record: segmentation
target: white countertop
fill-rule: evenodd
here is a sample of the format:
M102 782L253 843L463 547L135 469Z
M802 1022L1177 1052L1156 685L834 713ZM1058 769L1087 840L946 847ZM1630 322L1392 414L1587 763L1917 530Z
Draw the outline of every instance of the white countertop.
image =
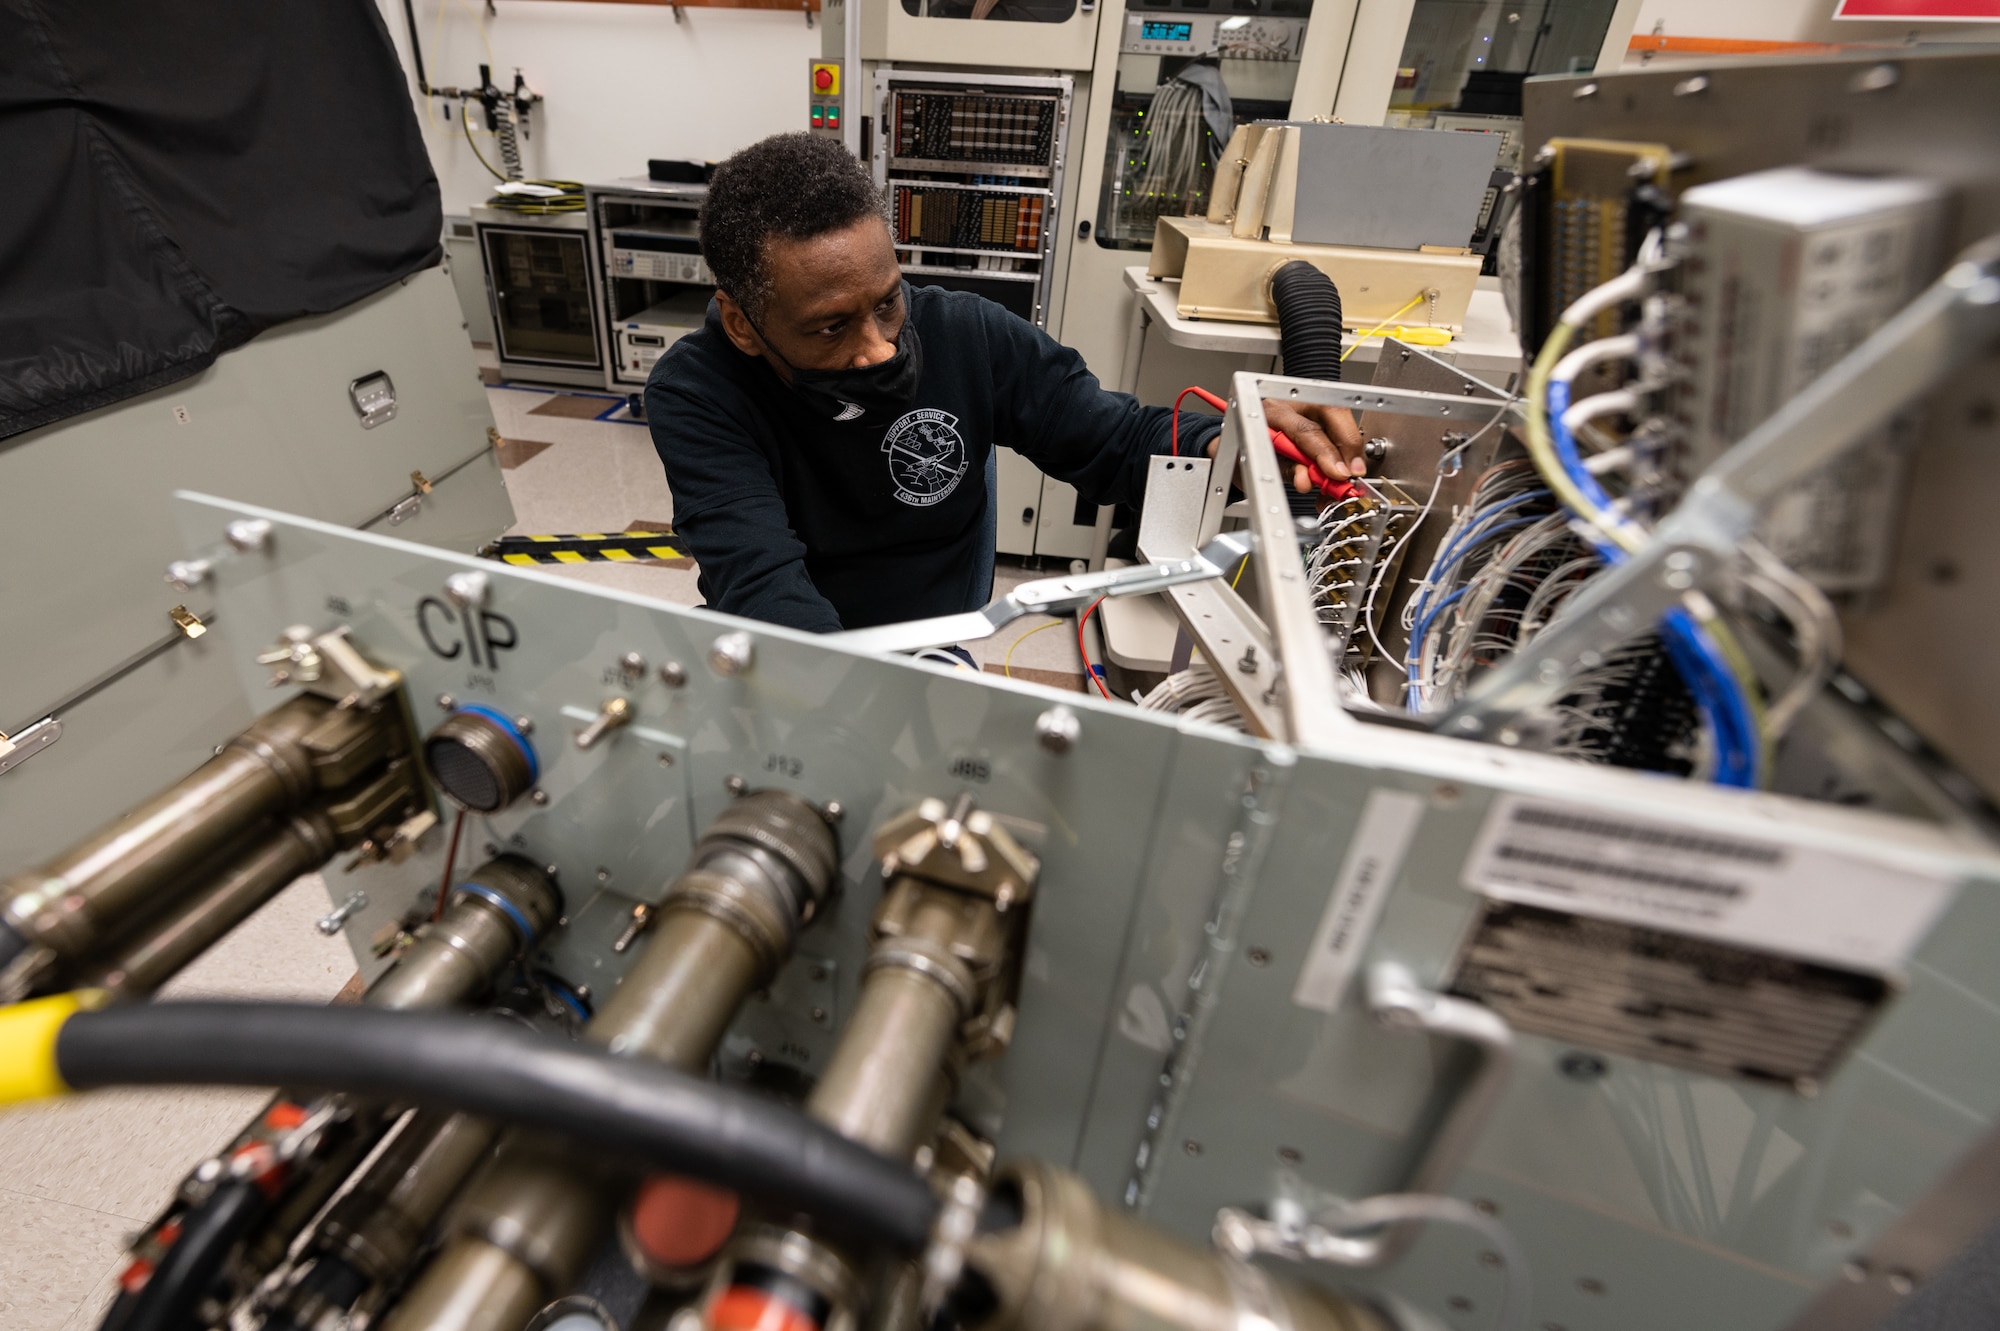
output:
M1150 323L1174 346L1247 355L1276 356L1279 346L1279 334L1276 325L1182 318L1177 312L1178 279L1148 278L1144 265L1124 268L1124 282L1142 304ZM1482 277L1471 299L1462 333L1446 346L1426 349L1473 373L1508 374L1519 370L1520 351L1497 279ZM1351 355L1354 360L1375 361L1384 342L1383 337L1361 339Z

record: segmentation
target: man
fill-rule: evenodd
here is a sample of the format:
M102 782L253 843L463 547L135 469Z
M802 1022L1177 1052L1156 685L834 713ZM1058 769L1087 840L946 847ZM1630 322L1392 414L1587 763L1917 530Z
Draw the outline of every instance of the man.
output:
M811 631L853 629L974 609L990 598L994 532L986 476L992 447L1006 444L1095 503L1139 502L1150 456L1170 451L1170 412L1102 389L1075 352L981 296L906 284L897 266L880 193L865 169L835 141L798 133L774 136L736 154L715 171L700 219L701 248L719 286L703 328L679 340L657 364L646 388L646 415L673 494L675 528L700 568L700 590L712 609ZM1331 478L1362 473L1359 433L1345 411L1266 401L1267 415ZM1219 423L1190 413L1181 419L1181 452L1211 450Z

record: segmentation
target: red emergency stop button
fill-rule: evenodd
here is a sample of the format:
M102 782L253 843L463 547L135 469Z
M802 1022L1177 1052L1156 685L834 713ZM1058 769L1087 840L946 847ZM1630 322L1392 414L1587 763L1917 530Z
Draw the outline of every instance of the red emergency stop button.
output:
M813 72L813 78L814 86L822 91L830 89L833 81L831 70L825 67L818 67Z

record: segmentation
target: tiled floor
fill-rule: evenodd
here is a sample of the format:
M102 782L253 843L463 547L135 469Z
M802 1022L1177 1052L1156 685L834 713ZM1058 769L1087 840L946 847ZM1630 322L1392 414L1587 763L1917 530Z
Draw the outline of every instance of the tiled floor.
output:
M0 1331L91 1331L108 1301L127 1237L154 1218L185 1171L226 1142L264 1099L262 1091L102 1092L0 1114ZM672 518L671 496L645 426L621 419L620 400L493 386L488 392L502 437L504 473L522 533L616 531L636 523L666 525ZM328 1001L354 972L345 941L325 939L312 925L329 903L317 875L302 879L167 988L168 996L229 996ZM1037 616L1011 625L994 638L967 645L984 667L998 672L1009 657L1017 675L1062 689L1083 687L1074 631ZM699 603L695 570L647 563L556 566L560 575L685 604ZM1037 575L1003 564L997 575L1001 590Z
M258 1090L104 1091L0 1113L0 1326L9 1331L90 1331L108 1302L126 1238L153 1219L185 1172L239 1129L266 1096ZM317 874L302 878L167 987L167 997L261 997L326 1002L355 970L346 942L320 935L313 922L328 909L328 896Z

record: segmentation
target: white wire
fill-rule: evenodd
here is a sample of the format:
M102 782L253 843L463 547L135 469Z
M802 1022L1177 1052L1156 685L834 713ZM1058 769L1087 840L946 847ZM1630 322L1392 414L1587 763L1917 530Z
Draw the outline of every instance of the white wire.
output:
M1609 360L1634 358L1640 351L1640 339L1635 333L1602 338L1585 344L1570 352L1558 361L1551 373L1551 381L1570 383L1592 366Z
M1783 735L1806 705L1823 688L1837 666L1843 651L1841 627L1833 606L1817 586L1784 563L1761 542L1747 539L1740 547L1755 571L1743 583L1771 604L1791 623L1798 638L1799 671L1787 689L1765 712L1765 735L1773 741Z
M1465 453L1503 418L1512 400L1501 406L1479 430L1455 447L1440 454L1432 487L1417 515L1394 544L1382 553L1363 606L1362 623L1367 635L1382 661L1394 661L1377 633L1374 620L1375 607L1385 578L1400 553L1431 513L1445 475L1447 462Z
M1645 394L1636 390L1620 389L1590 396L1574 403L1563 412L1561 419L1565 428L1574 433L1582 423L1607 415L1641 413L1645 407Z

